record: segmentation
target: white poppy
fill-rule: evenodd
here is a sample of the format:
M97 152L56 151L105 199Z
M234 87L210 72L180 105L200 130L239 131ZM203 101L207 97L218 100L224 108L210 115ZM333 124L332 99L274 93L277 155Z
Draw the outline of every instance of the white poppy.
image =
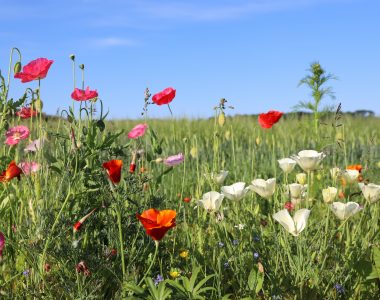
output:
M290 158L285 158L278 160L279 165L283 172L287 174L291 172L294 168L297 163L296 161Z
M308 217L309 219L310 210L306 209L301 209L296 212L295 213L293 219L290 215L287 209L285 209L278 212L273 215L273 218L278 222L290 233L294 236L298 236L305 228L307 223Z
M305 197L307 189L307 185L303 185L298 183L292 183L287 186L287 189L291 199L299 199Z
M347 169L349 170L345 170L342 174L344 179L350 184L357 182L357 180L359 176L359 171L357 170L353 170Z
M252 181L250 186L249 187L250 189L258 194L262 197L267 199L271 197L274 193L275 191L276 179L272 178L267 180L260 179L256 179Z
M333 212L340 220L344 220L352 216L358 212L362 209L358 203L352 202L343 203L341 202L335 202L331 204L331 208Z
M243 198L247 192L248 192L249 188L245 188L245 183L243 182L238 182L228 186L223 186L221 189L223 195L227 198L231 200L239 200Z
M302 169L307 172L312 171L318 168L320 163L322 160L326 155L322 152L318 152L314 150L303 150L298 153L298 155L292 155L291 158L295 160Z
M226 171L222 170L217 174L212 174L214 173L210 174L213 176L211 176L215 183L218 184L223 184L223 183L227 176L229 172L230 171Z
M202 198L203 199L198 201L199 205L203 207L207 210L210 211L214 211L219 209L221 205L223 198L224 200L224 195L221 194L215 191L210 191L210 192L203 194Z
M329 187L327 188L322 190L322 193L323 199L325 203L329 203L334 201L336 197L338 192L337 188L333 187Z
M379 200L380 198L380 185L375 185L377 184L370 183L367 185L366 185L363 183L359 183L359 186L362 192L365 199L370 202L373 203Z

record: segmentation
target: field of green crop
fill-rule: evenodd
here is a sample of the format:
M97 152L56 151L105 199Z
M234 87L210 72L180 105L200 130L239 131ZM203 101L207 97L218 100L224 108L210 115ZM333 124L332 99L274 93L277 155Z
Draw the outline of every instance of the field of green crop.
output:
M149 105L156 105L148 93L141 104L145 114L141 120L129 121L108 120L99 99L93 98L69 101L60 118L46 118L43 114L40 85L43 75L24 83L29 90L18 101L8 98L14 76L13 71L0 82L1 115L0 238L0 299L318 299L378 299L380 292L380 119L373 117L351 117L336 110L307 116L285 115L271 128L265 129L259 125L257 116L230 116L222 101L210 114L216 116L209 119L175 119L157 120L149 118ZM277 161L291 157L295 159L287 169ZM16 74L21 71L21 65L10 63ZM86 96L83 86L77 97ZM25 115L18 113L24 107ZM170 104L174 109L175 97Z

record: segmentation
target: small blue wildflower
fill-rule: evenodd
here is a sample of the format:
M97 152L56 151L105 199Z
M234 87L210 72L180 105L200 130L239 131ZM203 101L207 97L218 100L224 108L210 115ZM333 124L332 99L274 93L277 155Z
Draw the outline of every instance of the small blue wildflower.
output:
M224 247L224 243L222 242L218 242L218 245L220 248Z
M235 239L235 240L232 241L232 244L235 246L239 244L239 241Z
M226 269L229 268L229 262L225 262L224 265L225 270Z
M28 269L24 271L23 270L23 275L26 276L28 276L30 272L30 270Z
M253 255L255 259L258 259L259 257L259 253L255 252L254 253Z
M345 291L344 287L340 284L338 284L338 283L334 285L334 287L336 290L338 294L344 294L345 292Z
M253 238L255 242L259 242L260 241L260 237L257 235L256 234Z
M155 280L154 278L154 284L157 286L160 282L164 281L164 279L159 273L156 278Z

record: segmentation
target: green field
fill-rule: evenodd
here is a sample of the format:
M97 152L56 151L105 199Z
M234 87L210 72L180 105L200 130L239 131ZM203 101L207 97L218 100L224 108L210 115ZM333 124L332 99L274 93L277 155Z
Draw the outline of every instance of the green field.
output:
M286 115L270 129L260 128L256 116L250 116L220 117L221 111L215 110L215 119L150 119L148 113L143 120L127 121L105 120L100 101L68 102L66 111L59 118L46 118L39 112L35 117L23 120L13 114L25 103L40 111L39 89L18 103L9 99L5 79L1 96L1 152L0 215L0 298L7 299L378 299L380 292L380 193L365 196L357 182L380 184L380 119L373 117L354 117L335 111L320 113L317 124L313 116ZM151 208L176 211L175 222L159 242L154 242L136 216ZM304 172L298 165L286 176L277 161L311 148L327 155L312 171ZM253 179L276 179L274 194L264 198L251 189L242 192L240 199L231 200L225 187L241 181L250 186ZM276 220L276 213L284 209L285 204L292 216L302 209L310 209L310 216L302 228L286 229ZM219 208L199 203L205 193L224 190L224 197ZM106 172L103 163L115 159L123 161L120 182ZM22 138L19 133L12 135L18 144L4 144L6 132L19 125L27 126L30 130L28 137ZM337 218L333 202L355 202L355 209L348 209L341 219ZM128 132L138 123L148 123L146 134L136 139L127 138ZM40 167L29 174L23 169L21 175L10 163L14 160L19 167L22 162L36 162ZM184 160L173 166L164 165L166 157L183 153ZM350 181L346 168L351 165L361 165L361 171ZM43 141L38 150L26 152L23 148L38 138ZM328 199L321 192L328 187L336 187L338 192ZM229 172L224 182L216 182L215 177L222 169ZM302 189L299 195L295 197L288 185ZM136 171L130 173L130 164L135 156ZM334 175L329 170L338 166L341 171ZM97 114L90 113L96 105Z

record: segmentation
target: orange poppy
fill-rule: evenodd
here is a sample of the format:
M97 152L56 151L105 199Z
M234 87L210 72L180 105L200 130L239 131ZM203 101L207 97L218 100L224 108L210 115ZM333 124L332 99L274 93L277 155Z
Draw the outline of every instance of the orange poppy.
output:
M362 170L362 165L358 164L360 165L351 165L347 166L346 170L356 170L360 173Z
M7 182L16 177L20 180L20 176L23 172L21 168L20 168L16 165L15 161L12 161L5 172L4 170L0 176L0 182Z
M118 184L120 182L121 174L121 169L123 164L122 160L113 160L103 163L103 167L107 170L107 173L109 178L114 184Z
M145 211L140 215L137 212L136 216L140 221L144 227L148 235L152 237L152 239L156 241L160 241L164 236L169 229L175 227L176 225L175 221L176 213L174 210L164 210L160 211L152 208Z

